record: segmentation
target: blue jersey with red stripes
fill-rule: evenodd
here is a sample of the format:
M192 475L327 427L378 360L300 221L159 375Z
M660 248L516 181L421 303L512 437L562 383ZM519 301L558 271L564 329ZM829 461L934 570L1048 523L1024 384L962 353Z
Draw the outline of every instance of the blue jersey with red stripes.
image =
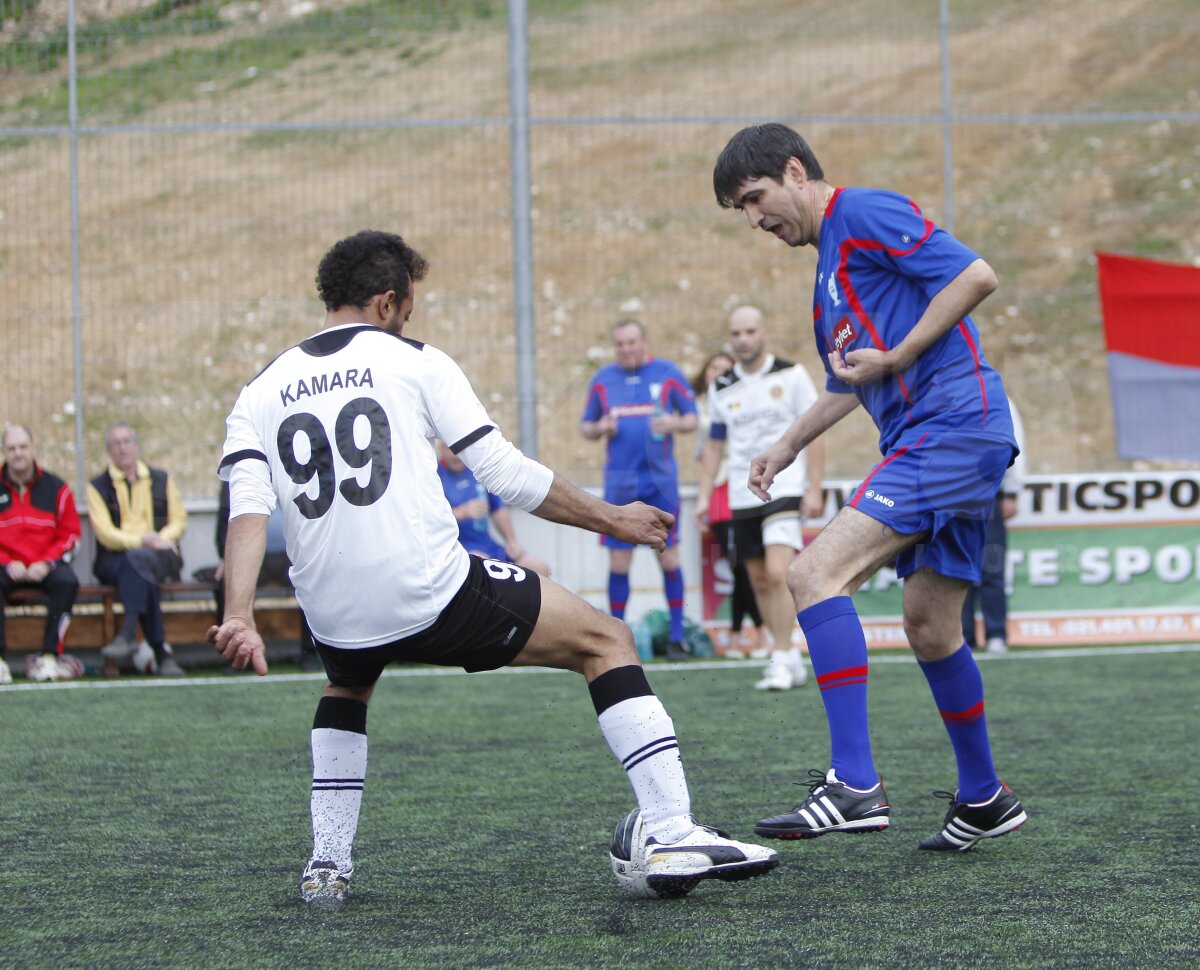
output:
M818 239L818 261L813 307L816 342L826 369L828 391L855 393L880 430L880 451L886 455L906 432L963 429L1015 444L1012 422L1000 376L987 361L980 346L978 330L967 315L931 345L906 370L876 382L850 387L834 376L825 355L836 349L843 355L857 348L891 349L900 343L921 318L933 298L979 256L925 217L914 202L893 192L862 188L838 188L826 208Z
M608 439L605 471L606 481L654 483L661 491L677 488L678 472L673 449L673 435L653 435L650 425L655 414L696 414L694 394L689 383L677 366L670 361L651 358L635 370L627 370L614 363L601 368L591 380L582 420L593 423L607 414L616 418L616 433Z

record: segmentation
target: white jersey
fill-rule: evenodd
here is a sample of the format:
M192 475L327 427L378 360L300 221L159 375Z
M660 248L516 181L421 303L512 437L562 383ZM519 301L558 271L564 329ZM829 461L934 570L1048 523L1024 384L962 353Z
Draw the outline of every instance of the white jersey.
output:
M432 624L466 579L469 559L458 540L459 528L441 487L433 439L440 438L460 453L486 437L490 455L515 456L499 473L487 469L485 485L502 495L516 468L538 483L525 489L520 507L537 507L550 487L551 472L525 458L501 437L458 365L438 349L366 324L351 324L325 330L281 354L243 389L229 418L220 474L231 482L231 518L243 513L269 513L276 501L282 506L287 552L297 599L317 640L342 649L378 646L419 632Z
M791 424L817 401L817 392L808 374L801 365L769 355L760 371L748 373L738 364L715 380L709 390L712 419L709 437L725 440L728 462L729 503L732 510L755 509L765 504L748 488L751 461L777 441ZM805 453L801 452L794 463L778 473L770 489L773 501L802 497L808 487Z

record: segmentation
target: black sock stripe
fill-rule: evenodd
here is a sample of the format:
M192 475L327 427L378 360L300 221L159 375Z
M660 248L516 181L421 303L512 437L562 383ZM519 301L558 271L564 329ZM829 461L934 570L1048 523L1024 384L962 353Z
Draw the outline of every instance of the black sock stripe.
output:
M622 764L627 772L637 765L650 758L668 751L678 749L678 743L671 743L647 752L643 755L635 760L627 760Z
M631 664L609 670L595 678L589 685L589 691L598 716L607 709L623 701L640 696L654 696L641 665Z
M364 785L332 785L320 786L314 785L311 791L364 791Z
M367 703L347 698L323 695L318 704L313 723L313 729L333 729L366 735Z
M352 777L338 778L314 778L312 780L313 784L351 784L355 783L362 784L365 782L365 778L356 778Z
M664 736L654 740L631 752L622 760L623 765L631 759L639 755L646 750L655 746L669 742L677 742L677 736Z

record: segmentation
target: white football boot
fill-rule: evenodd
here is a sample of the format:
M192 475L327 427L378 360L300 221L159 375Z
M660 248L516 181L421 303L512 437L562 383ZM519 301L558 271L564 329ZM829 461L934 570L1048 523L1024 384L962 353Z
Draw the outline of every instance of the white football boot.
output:
M304 902L317 906L339 906L349 897L349 883L352 872L339 869L335 863L328 861L311 860L305 868L300 885L300 894Z
M35 682L51 682L59 679L59 667L57 657L51 654L41 654L34 663L29 673L29 679Z
M767 873L779 864L779 856L775 851L759 845L737 841L718 829L696 822L689 832L674 842L666 843L645 835L640 811L634 810L617 825L610 851L610 861L619 884L630 894L646 898L678 898L684 896L702 880L715 879L728 882L748 879Z

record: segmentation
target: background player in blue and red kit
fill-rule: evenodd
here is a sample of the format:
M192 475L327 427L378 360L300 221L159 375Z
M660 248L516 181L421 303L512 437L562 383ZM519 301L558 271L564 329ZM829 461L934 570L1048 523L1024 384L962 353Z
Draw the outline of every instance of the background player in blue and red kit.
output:
M478 481L462 459L440 440L437 444L438 456L438 472L442 487L459 527L459 542L468 552L481 558L509 562L532 570L543 576L550 577L551 569L547 562L525 550L518 540L509 510L501 498L488 490ZM493 522L506 543L502 547L493 537L489 527Z
M616 361L598 370L591 382L581 424L582 435L591 440L606 438L605 500L621 504L639 500L679 517L678 471L674 455L673 434L694 430L698 415L691 385L673 362L650 357L642 324L629 318L616 324L612 332ZM677 524L668 536L666 549L659 554L670 617L668 659L683 660L688 656L684 635L683 612L685 583L679 561ZM611 555L608 594L612 615L623 619L629 592L629 576L633 546L607 536L603 537Z
M1002 381L984 357L970 313L999 283L986 261L923 216L914 202L888 191L833 187L804 138L782 124L746 127L729 141L713 169L718 204L745 211L751 227L766 230L793 247L812 245L819 250L813 307L816 340L827 370L826 386L816 402L751 466L750 487L766 500L774 478L810 441L862 404L879 428L882 459L834 519L793 564L788 576L829 722L832 751L829 772L814 771L810 797L790 812L760 821L757 833L794 839L833 832L881 830L889 825L889 806L871 752L867 714L867 652L863 630L850 596L877 568L894 560L904 583L904 628L950 736L958 767L958 785L941 830L920 844L921 849L962 851L1018 828L1027 818L1021 804L995 773L986 723L982 679L961 631L961 611L967 586L979 581L986 521L1006 469L1018 453Z

